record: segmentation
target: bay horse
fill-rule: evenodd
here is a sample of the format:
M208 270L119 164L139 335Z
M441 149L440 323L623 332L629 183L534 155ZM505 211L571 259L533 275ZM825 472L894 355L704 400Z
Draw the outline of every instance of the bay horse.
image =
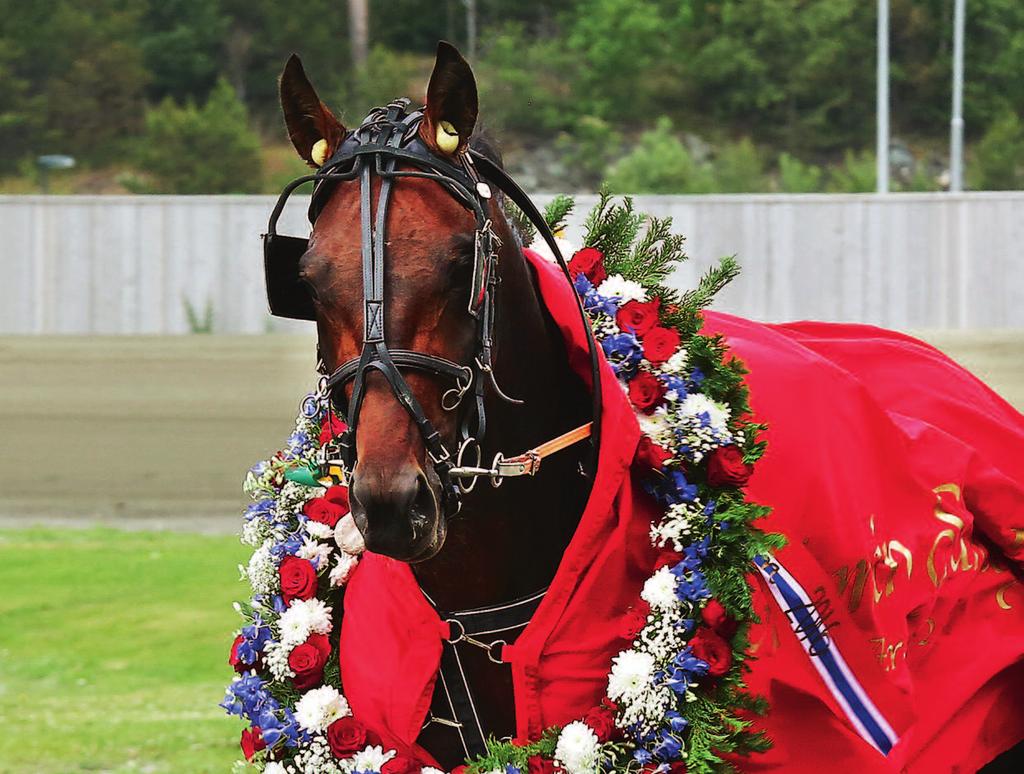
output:
M434 174L405 163L357 167L314 192L312 235L296 265L311 298L322 364L337 402L352 420L340 441L350 464L351 513L369 551L408 564L422 593L438 611L491 612L536 601L556 576L592 495L593 448L578 443L547 460L533 476L456 493L447 451L465 446L466 424L487 425L476 462L513 450L530 449L601 417L595 394L571 362L574 355L541 294L538 272L486 183L478 197L453 169L472 151L498 169L501 160L489 144L473 136L479 107L472 69L451 45L440 44L423 112L413 120L400 102L374 113L355 131L345 128L318 97L296 57L288 61L279 88L290 140L304 161L319 169L366 146L401 148L413 143ZM868 760L875 770L894 770L884 755L902 743L922 771L949 756L951 715L919 721L943 704L933 671L959 642L955 626L969 597L999 612L998 632L1012 631L1020 616L1006 595L1019 594L1020 528L1009 525L1008 514L1021 499L1024 466L1012 460L1024 440L1024 419L951 362L907 337L863 327L804 324L769 326L709 312L706 325L722 333L750 367L755 410L772 423L767 454L750 485L757 498L776 507L773 524L793 538L787 556L815 579L800 604L822 620L824 640L837 609L845 614L839 634L847 660L833 669L796 643L808 639L789 602L772 607L780 564L751 577L760 625L750 648L760 656L749 681L772 701L767 727L783 744L772 764L751 758L751 767L787 769L787 754L819 761ZM489 647L464 649L459 668L481 737L507 738L516 733L518 690L508 669ZM1001 646L999 663L981 677L976 692L953 701L968 734L980 734L998 706L1004 718L1016 717L1004 690L1024 683L1014 646ZM471 753L459 721L443 714L457 703L441 680L416 742L449 770ZM984 458L1012 458L999 470L955 465L965 437ZM1019 731L1001 726L984 745L984 762L1021 739ZM473 298L485 286L492 293L486 356L481 359L481 312ZM887 720L850 675L869 669ZM458 370L469 362L477 367L477 407ZM809 755L798 737L803 723L814 729L821 750ZM493 263L481 269L480 233L493 240ZM882 740L863 752L864 724L874 723ZM894 361L916 385L910 392L887 370ZM879 626L900 638L869 637ZM821 425L832 432L809 434L804 429ZM514 633L500 643L515 646Z

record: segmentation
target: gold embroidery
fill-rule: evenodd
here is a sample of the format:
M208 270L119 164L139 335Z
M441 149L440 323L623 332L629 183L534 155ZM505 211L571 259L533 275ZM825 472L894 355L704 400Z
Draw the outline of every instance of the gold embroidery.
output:
M847 606L850 613L854 612L859 608L863 595L868 575L868 564L866 560L862 559L855 564L853 579L851 584L849 566L843 566L833 574L836 578L838 593L840 597L844 596L848 587L850 592L847 601Z
M959 572L976 571L984 570L987 565L988 554L987 550L971 541L969 531L963 519L944 510L941 499L938 495L950 492L959 503L961 495L960 488L955 484L947 484L933 489L937 496L937 503L934 509L934 516L939 522L948 526L938 532L934 540L927 559L926 566L929 577L937 589L949 575ZM939 549L945 542L947 550L940 554Z
M896 556L902 556L906 563L906 578L910 579L913 567L913 559L911 551L898 540L893 539L879 544L874 550L873 556L874 560L871 574L873 587L873 600L877 604L883 596L891 596L895 589L895 582L900 564ZM869 519L869 524L872 534L875 534L874 514ZM879 583L879 572L883 574L883 582Z

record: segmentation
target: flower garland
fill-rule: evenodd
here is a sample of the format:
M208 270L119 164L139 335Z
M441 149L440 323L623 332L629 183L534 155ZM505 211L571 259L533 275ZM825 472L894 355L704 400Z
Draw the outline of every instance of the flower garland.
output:
M761 426L751 422L741 363L729 358L721 337L701 335L702 309L738 271L731 258L709 271L692 291L681 295L663 283L684 255L681 238L670 234L670 221L635 214L629 198L617 205L605 194L587 219L586 247L574 253L569 268L600 345L638 415L643 433L636 457L644 487L665 509L649 533L661 555L630 616L631 647L612 658L605 700L586 715L531 742L490 742L487 755L456 770L485 774L720 771L732 768L721 756L766 750L768 743L741 713L765 711L764 701L743 691L748 624L754 618L746 575L753 556L781 546L780 536L764 534L751 524L769 510L746 501L742 490L765 446L756 439ZM369 728L355 719L341 689L337 656L330 634L339 626L343 588L357 565L363 545L348 508L345 486L322 487L291 472L316 466L320 447L344 427L326 412L323 394L307 394L285 449L248 471L244 489L255 501L246 511L241 540L255 550L240 574L252 587L251 601L234 605L245 621L232 646L229 661L238 673L220 706L250 723L240 739L244 757L235 771L254 769L270 774L434 774L438 772L385 749ZM556 230L572 208L572 200L560 196L548 207L548 220Z

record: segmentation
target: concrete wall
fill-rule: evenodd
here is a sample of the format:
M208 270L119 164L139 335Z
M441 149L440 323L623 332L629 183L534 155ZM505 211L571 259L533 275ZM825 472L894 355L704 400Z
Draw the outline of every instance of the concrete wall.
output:
M806 318L868 322L895 328L1024 328L1024 193L972 193L968 194L637 196L636 209L660 216L672 215L675 230L687 236L691 261L674 278L683 287L693 283L698 273L720 255L737 254L745 272L723 295L717 308L758 319L775 320ZM272 320L266 313L259 237L275 199L263 196L25 197L0 196L0 333L187 333L186 299L200 312L211 303L216 332L257 332L304 329L307 325ZM292 203L281 224L283 233L307 234L304 199ZM581 196L569 237L579 243L579 224L595 197Z

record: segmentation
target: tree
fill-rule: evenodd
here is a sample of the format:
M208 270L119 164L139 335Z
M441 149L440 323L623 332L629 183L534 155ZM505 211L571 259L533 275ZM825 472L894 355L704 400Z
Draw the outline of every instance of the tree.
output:
M195 194L204 193L257 193L260 185L260 145L258 135L250 128L246 109L229 83L222 79L217 82L204 106L199 108L190 100L180 107L169 97L146 113L146 131L136 156L139 167L147 176L146 180L133 186L138 190L151 193Z

